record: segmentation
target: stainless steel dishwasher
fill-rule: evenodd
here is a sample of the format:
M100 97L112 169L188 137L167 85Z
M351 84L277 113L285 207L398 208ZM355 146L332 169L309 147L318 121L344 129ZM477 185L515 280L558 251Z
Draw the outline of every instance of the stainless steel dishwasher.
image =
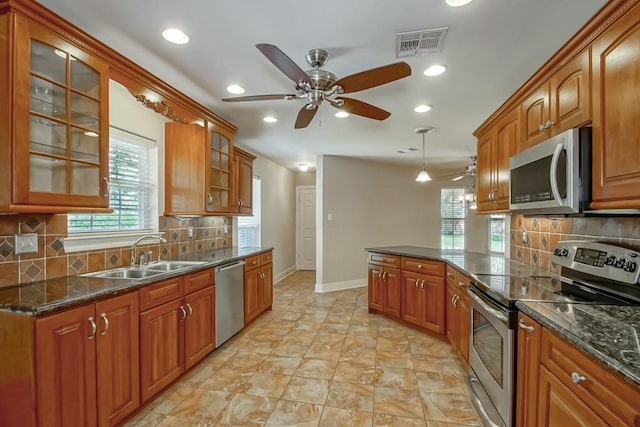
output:
M216 297L215 295L216 348L221 345L244 327L244 261L239 261L218 266L215 270L215 279Z

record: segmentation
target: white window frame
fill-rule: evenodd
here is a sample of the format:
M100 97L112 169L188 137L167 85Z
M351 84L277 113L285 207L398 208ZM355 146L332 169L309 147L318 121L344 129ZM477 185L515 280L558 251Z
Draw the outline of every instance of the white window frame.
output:
M261 229L262 225L261 220L261 180L259 176L253 176L253 185L252 204L253 216L238 216L236 222L237 226L236 228L237 232L234 246L243 247L247 247L240 244L240 230L244 224L247 227L252 227L255 229L253 233L256 239L251 247L261 247Z
M466 246L466 230L463 229L466 227L467 205L464 199L465 189L464 187L451 187L447 188L440 188L440 203L441 207L440 212L440 220L441 225L440 230L440 245L441 249L446 250L465 250ZM445 221L462 221L463 226L462 243L462 248L455 248L455 244L453 248L445 248L442 241L443 231L443 225ZM462 209L463 215L461 218L455 217L446 217L442 216L442 208L443 192L445 191L456 191L460 192L460 196L458 201L464 209Z
M507 236L508 235L507 230L507 223L505 214L489 214L488 235L488 250L490 253L501 254L505 254L507 250L508 245ZM492 250L492 222L495 220L501 220L503 224L502 240L504 246L502 251L498 251Z
M152 185L149 191L150 217L150 227L136 230L129 229L120 231L116 230L112 231L82 232L69 233L67 237L63 239L64 249L66 253L119 247L131 245L141 236L152 234L160 236L164 233L158 232L158 147L156 141L141 135L122 129L111 126L110 133L121 138L130 140L138 143L147 145L149 149L149 165L150 181Z

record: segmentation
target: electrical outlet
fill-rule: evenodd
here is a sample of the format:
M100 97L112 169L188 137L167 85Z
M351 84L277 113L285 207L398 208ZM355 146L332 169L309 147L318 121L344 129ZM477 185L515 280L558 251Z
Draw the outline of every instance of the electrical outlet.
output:
M194 227L188 227L188 238L194 238Z
M16 234L14 247L15 254L28 253L38 253L38 237L37 233L28 233L26 234Z

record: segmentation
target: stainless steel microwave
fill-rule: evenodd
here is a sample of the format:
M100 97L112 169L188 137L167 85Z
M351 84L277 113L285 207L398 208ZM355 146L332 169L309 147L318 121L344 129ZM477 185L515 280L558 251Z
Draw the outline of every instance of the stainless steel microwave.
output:
M512 213L553 215L554 214L576 214L588 209L591 193L591 127L570 129L515 155L510 158L510 209Z

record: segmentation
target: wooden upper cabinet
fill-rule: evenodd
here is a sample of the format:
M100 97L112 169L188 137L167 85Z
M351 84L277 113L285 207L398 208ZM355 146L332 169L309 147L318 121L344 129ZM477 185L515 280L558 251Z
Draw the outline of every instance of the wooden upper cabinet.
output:
M205 131L203 127L195 124L186 124L174 122L165 123L165 215L180 214L203 214L205 210L205 202L206 198L205 191Z
M518 147L518 151L528 148L548 138L547 126L549 126L549 114L550 107L549 82L546 82L531 93L521 104L522 116L522 133L521 140Z
M253 182L253 164L254 156L234 146L233 152L234 166L234 185L235 205L238 213L250 215L253 213L252 208Z
M0 211L42 212L107 211L109 206L108 182L109 170L108 65L65 39L20 15L7 14L1 18L5 25L0 26L1 37L13 41L14 45L10 50L6 43L0 49L8 49L3 56L12 70L0 85L4 101L12 106L11 110L0 108L0 121L7 151L0 161L3 189L0 193ZM8 20L14 18L13 35L9 34Z
M509 207L509 180L510 176L509 159L515 152L520 133L520 115L518 109L513 109L484 134L478 140L477 184L478 212L482 213L507 211Z
M550 80L550 122L550 137L571 128L579 127L591 121L592 116L591 111L591 50L587 49L556 72Z
M206 137L206 187L206 211L220 213L232 213L236 211L237 204L233 199L233 177L232 173L233 155L233 135L210 124Z
M640 133L637 128L640 121L640 103L637 98L640 91L640 5L636 5L599 37L592 44L593 76L593 152L592 201L591 209L640 208Z

